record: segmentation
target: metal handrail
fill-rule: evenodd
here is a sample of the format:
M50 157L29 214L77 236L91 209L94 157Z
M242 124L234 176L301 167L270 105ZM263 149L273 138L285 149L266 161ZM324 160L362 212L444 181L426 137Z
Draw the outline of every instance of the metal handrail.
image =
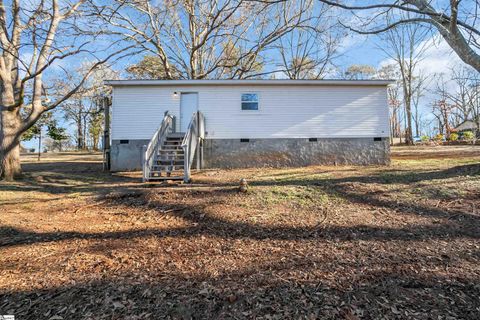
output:
M205 135L205 131L204 116L200 111L196 111L193 115L181 145L184 151L184 181L189 183L190 177L191 165L193 161L197 147L202 144ZM197 169L199 169L201 165L201 159L202 155L197 153Z
M154 134L150 140L148 145L143 146L142 160L143 168L143 182L147 181L150 174L150 169L153 163L155 155L158 151L159 146L163 143L168 133L172 133L174 126L174 117L170 115L167 110L161 124Z

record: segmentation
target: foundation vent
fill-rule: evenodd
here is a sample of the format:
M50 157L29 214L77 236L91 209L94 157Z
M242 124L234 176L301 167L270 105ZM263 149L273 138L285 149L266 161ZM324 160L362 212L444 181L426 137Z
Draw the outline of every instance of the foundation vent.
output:
M380 137L374 137L374 141L382 141L382 138Z
M309 138L309 140L308 138L309 142L316 142L319 140L316 138Z
M120 144L129 144L129 140L120 140Z
M246 138L242 138L241 137L240 142L250 142L250 139Z

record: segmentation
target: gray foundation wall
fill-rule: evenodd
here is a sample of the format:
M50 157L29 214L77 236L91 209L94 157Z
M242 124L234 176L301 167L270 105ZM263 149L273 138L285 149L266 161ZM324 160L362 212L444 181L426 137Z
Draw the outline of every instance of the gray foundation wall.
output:
M272 166L276 167L285 166L300 166L326 164L335 164L340 165L344 164L365 165L374 164L381 165L390 164L390 151L389 140L385 137L380 141L376 141L372 138L319 138L315 142L308 139L252 139L248 142L242 142L238 139L207 139L204 143L204 168L238 168ZM136 170L141 170L142 146L148 144L149 140L130 140L126 143L121 144L119 140L113 140L111 148L111 171Z
M302 166L324 164L353 164L357 165L380 164L390 164L390 150L388 138L382 138L382 141L376 141L372 138L318 138L316 142L308 139L252 139L248 142L240 142L240 139L228 139L206 140L204 148L205 152L204 161L206 167L234 168L272 166L276 167L283 166Z
M110 159L111 171L122 171L137 170L141 170L142 166L142 150L144 145L148 145L149 140L128 140L129 143L120 143L123 142L127 142L122 140L112 140L111 147L111 154Z

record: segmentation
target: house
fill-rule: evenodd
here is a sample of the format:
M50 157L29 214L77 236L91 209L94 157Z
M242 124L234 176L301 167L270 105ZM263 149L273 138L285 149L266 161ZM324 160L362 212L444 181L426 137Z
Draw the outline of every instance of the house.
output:
M387 102L387 86L392 81L380 80L113 80L105 82L113 87L110 161L112 171L143 169L145 180L173 178L173 171L184 171L180 176L188 180L191 167L196 165L206 168L227 168L273 166L301 166L319 164L350 164L361 165L389 163L389 112Z
M472 120L465 120L455 128L454 129L455 132L460 132L469 131L476 132L478 127L480 127L480 122L478 125Z

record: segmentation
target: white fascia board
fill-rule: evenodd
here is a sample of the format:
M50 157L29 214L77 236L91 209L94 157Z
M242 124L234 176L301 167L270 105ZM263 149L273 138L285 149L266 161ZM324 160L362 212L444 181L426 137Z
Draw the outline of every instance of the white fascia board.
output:
M257 85L268 86L284 85L291 86L386 86L393 83L393 80L106 80L104 84L112 86L253 86Z

